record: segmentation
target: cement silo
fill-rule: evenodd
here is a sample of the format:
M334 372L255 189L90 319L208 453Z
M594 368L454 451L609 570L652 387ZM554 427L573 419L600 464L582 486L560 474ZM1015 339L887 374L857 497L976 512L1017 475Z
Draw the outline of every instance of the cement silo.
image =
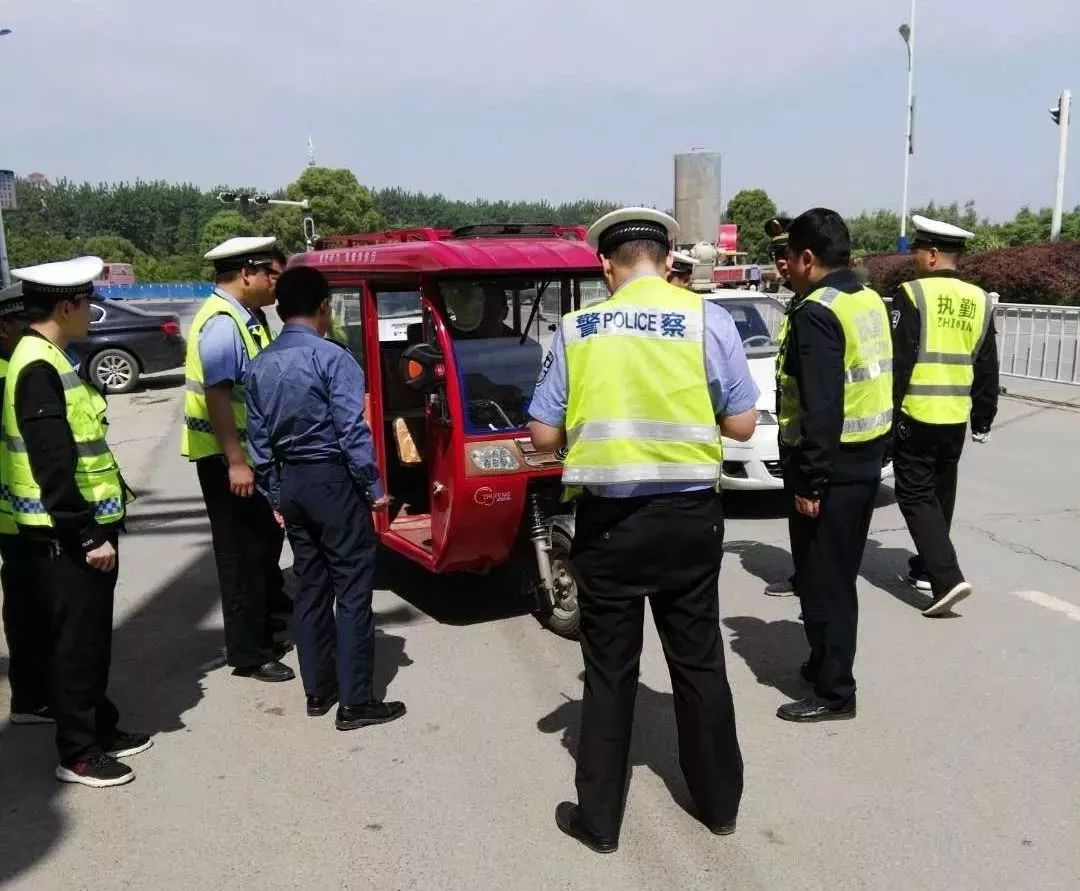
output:
M715 245L719 236L719 229L722 218L721 191L721 156L718 152L694 151L689 153L677 154L674 159L674 214L681 227L680 244L689 245L705 242Z

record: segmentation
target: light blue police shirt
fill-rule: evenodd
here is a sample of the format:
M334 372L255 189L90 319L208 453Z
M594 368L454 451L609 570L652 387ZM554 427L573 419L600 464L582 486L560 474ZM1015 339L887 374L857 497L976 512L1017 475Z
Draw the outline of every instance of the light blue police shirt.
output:
M755 407L760 392L751 375L740 335L729 312L715 303L705 300L704 330L706 372L713 409L717 417L739 414ZM530 417L552 427L564 427L568 400L565 350L561 324L556 332L542 369L529 409ZM630 483L587 487L590 492L601 497L621 498L698 491L710 487L699 483Z
M227 382L240 384L244 382L249 362L247 352L241 335L234 321L230 316L222 314L209 319L199 334L198 348L203 369L205 387ZM266 336L259 318L232 296L220 288L215 288L214 293L232 305L239 313L242 318L246 317L246 324L256 342L264 348L268 345L264 340Z

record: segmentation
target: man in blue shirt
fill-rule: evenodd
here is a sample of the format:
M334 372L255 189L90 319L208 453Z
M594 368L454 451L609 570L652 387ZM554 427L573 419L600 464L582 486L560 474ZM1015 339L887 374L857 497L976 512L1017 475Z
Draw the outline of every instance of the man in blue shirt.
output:
M322 716L339 701L335 724L343 731L391 721L405 714L402 702L376 702L373 691L374 629L372 598L376 541L370 510L384 511L389 503L380 481L371 432L364 418L365 378L358 362L344 347L324 338L332 322L327 280L315 269L299 266L283 274L276 287L278 313L285 324L280 336L251 362L247 376L248 440L260 490L266 495L287 531L294 554L294 570L300 582L294 608L294 631L309 716Z
M529 408L533 446L548 453L569 443L563 478L585 487L577 506L573 551L585 676L576 776L578 803L562 802L555 813L558 828L600 854L616 850L621 824L642 639L645 598L649 600L668 662L673 687L681 764L699 819L720 836L734 832L744 777L719 628L718 579L723 545L723 514L716 488L720 475L719 433L744 442L755 431L758 395L734 321L726 310L665 282L678 223L651 208L627 208L602 217L588 232L588 242L598 250L612 299L592 308L597 322L589 331L580 314L558 328ZM629 317L662 320L666 315L684 320L682 327L609 325L610 320ZM658 377L650 358L662 363L665 373ZM575 428L567 435L568 416Z

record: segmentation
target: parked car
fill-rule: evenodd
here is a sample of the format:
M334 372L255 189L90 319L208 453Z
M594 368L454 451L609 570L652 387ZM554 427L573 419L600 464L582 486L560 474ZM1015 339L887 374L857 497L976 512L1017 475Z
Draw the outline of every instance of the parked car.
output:
M724 458L722 472L722 488L736 490L778 490L783 488L782 473L779 457L778 430L775 408L775 368L779 345L775 338L786 307L774 298L751 290L731 289L711 292L705 296L728 310L732 316L743 342L751 374L760 392L758 403L758 425L751 439L743 444L724 438ZM892 464L886 464L881 477L892 477Z
M128 304L107 300L92 302L91 307L91 323L87 339L70 343L70 349L80 360L80 371L86 379L108 394L128 393L135 388L141 375L155 373L184 365L186 345L181 333L179 317L173 314L149 313Z

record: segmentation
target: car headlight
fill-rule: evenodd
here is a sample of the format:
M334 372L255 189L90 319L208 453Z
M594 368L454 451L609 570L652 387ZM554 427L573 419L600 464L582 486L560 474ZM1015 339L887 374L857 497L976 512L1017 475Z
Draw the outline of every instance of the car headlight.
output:
M757 421L758 425L767 426L774 426L778 424L775 414L766 410L758 410L758 416Z
M493 472L517 470L520 465L512 449L504 446L487 446L473 449L469 451L469 457L475 467L479 470Z

